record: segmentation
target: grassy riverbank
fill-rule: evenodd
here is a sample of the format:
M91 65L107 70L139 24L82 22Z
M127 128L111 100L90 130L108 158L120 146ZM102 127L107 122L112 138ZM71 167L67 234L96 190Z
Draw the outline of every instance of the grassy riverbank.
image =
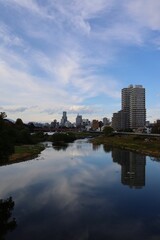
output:
M9 162L16 162L25 160L36 157L40 152L44 150L44 148L45 148L43 144L37 144L35 145L27 145L15 146L15 153L10 156L9 158Z
M91 140L94 144L103 144L107 146L116 147L123 149L134 151L150 156L157 157L155 158L160 158L160 138L153 137L137 136L123 135L119 136L119 135L110 136L106 136L102 135L103 136L100 136Z

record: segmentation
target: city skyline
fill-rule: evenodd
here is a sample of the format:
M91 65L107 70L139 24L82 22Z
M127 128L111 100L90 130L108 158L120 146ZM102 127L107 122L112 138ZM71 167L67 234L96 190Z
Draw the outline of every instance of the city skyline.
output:
M79 114L89 119L96 119L100 120L105 117L111 118L113 113L118 111L121 107L121 89L131 84L136 85L143 85L146 90L146 120L153 122L160 118L160 83L159 79L160 73L160 55L159 51L160 47L160 2L157 0L124 0L120 2L115 0L102 0L98 1L94 0L61 0L63 1L51 0L44 1L36 0L0 0L0 111L5 112L9 118L14 120L20 118L25 122L33 121L42 122L50 122L56 119L60 120L63 111L66 111L69 121L75 121L75 117Z

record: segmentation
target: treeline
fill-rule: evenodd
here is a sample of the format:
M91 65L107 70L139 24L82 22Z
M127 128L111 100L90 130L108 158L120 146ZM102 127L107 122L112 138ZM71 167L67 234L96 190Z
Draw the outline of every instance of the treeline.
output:
M2 112L0 114L0 158L3 159L7 158L10 154L14 153L14 149L15 145L29 144L33 144L37 143L41 141L45 141L46 139L44 134L42 133L37 133L33 135L30 134L30 128L26 125L23 122L20 118L17 119L15 123L13 123L4 118L8 117L4 114L6 113Z

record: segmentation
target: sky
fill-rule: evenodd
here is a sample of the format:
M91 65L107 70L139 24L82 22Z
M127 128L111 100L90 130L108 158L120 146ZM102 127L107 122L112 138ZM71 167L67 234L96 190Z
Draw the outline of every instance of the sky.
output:
M34 121L41 122L50 122L56 119L60 121L63 111L67 111L68 120L73 122L78 114L85 118L102 120L103 117L111 118L113 113L121 110L121 89L130 85L142 85L146 90L146 100L147 120L152 122L160 118L160 0L125 0L0 0L0 112L6 112L8 118L15 120L20 117L24 122Z

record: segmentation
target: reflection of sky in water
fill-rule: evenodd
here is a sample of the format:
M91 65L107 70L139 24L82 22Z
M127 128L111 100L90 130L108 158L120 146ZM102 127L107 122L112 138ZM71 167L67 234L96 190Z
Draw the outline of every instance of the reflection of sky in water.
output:
M132 189L121 184L121 174L122 166L112 161L111 152L107 153L103 151L103 145L98 148L93 148L92 144L88 143L83 140L79 140L72 144L65 150L56 151L50 145L37 159L29 161L1 167L0 170L0 198L5 198L12 195L15 205L14 215L16 218L18 226L14 232L8 235L6 239L78 239L76 240L94 239L159 239L160 235L160 209L159 205L160 199L158 181L159 183L159 172L160 164L156 162L152 162L147 158L145 169L146 173L146 186L141 189ZM122 158L123 163L125 158ZM155 176L154 171L157 175Z

